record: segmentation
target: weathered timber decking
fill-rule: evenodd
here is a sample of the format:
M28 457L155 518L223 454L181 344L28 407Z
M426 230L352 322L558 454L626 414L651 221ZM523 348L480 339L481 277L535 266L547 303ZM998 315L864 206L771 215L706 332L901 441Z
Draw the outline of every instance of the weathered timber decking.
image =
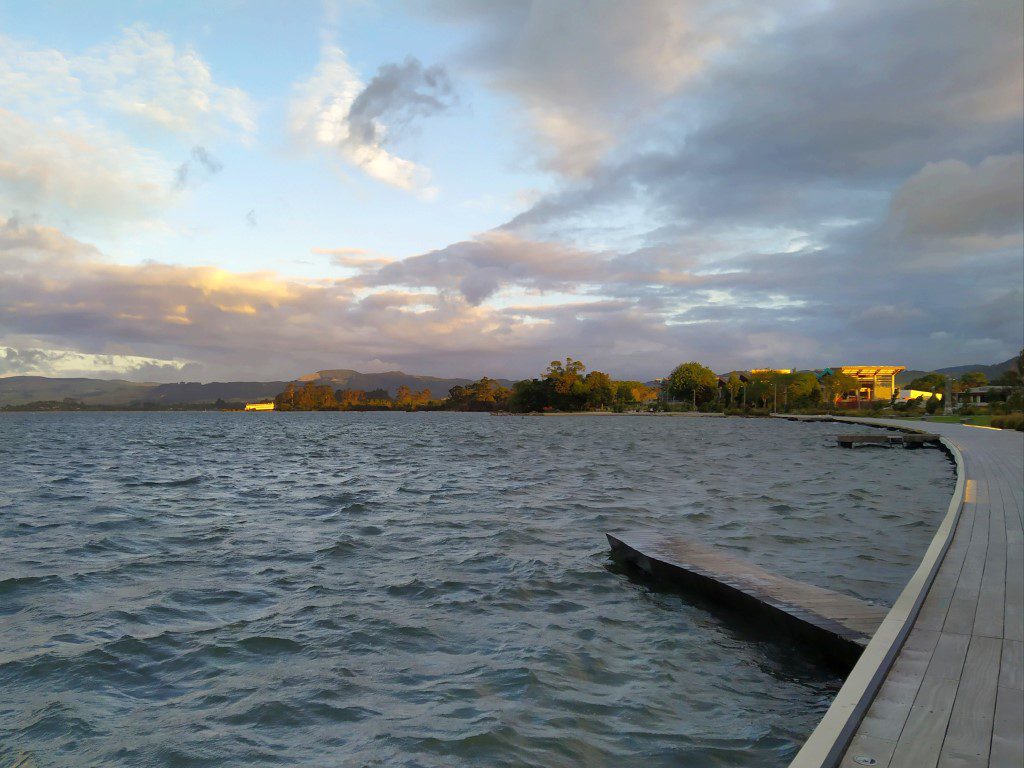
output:
M780 576L751 563L729 556L720 549L714 549L669 533L655 530L639 530L606 535L614 555L657 579L713 599L718 603L742 610L747 615L756 614L765 615L789 633L813 642L819 650L849 668L853 666L888 612L888 608L868 604L854 597Z
M957 461L958 481L953 500L921 564L866 649L821 723L791 764L791 768L824 768L871 765L881 768L1020 768L1024 763L1024 447L1024 435L1016 432L931 422L928 431L938 433ZM910 423L899 420L843 418L861 424L907 429Z

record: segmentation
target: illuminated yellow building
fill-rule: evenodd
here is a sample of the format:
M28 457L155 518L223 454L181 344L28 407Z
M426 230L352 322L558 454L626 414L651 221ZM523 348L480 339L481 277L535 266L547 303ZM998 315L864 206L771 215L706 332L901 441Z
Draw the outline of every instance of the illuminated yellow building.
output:
M844 399L861 401L884 400L890 400L898 390L895 381L895 375L907 369L903 366L882 365L850 366L838 366L835 370L853 378L858 382L858 390L850 396Z
M275 409L275 405L272 401L268 403L246 403L244 410L247 411L272 411Z
M930 399L932 395L932 391L919 390L904 388L898 389L897 400L900 401L907 401L922 398L926 401ZM936 396L941 400L944 395L940 392L936 393Z
M784 369L762 368L756 368L754 369L750 369L748 373L755 374L771 373L774 374L789 374L793 372L793 369Z

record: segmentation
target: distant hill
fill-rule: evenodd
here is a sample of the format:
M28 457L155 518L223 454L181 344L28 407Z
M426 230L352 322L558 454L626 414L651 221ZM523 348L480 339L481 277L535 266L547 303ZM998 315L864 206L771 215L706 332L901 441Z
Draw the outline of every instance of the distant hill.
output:
M154 385L147 393L146 399L155 402L171 404L216 402L219 398L226 401L255 401L273 398L284 389L286 382L279 381L269 382L216 382L208 383L188 382Z
M22 405L38 401L59 401L69 398L81 401L88 405L123 406L147 402L165 405L177 405L197 403L212 403L220 399L228 402L255 401L273 398L284 389L288 381L250 382L185 382L161 384L85 378L56 378L37 376L0 377L0 407L7 405ZM414 391L429 389L434 396L445 397L451 387L472 383L470 379L411 375L398 371L368 374L346 369L322 370L300 377L297 382L310 381L336 389L387 390L393 397L401 386L407 386ZM511 386L511 381L498 379L503 386Z
M219 399L227 401L245 401L271 398L284 389L285 382L220 382L208 383L188 382L161 384L82 378L54 378L38 376L0 377L0 405L21 405L37 401L73 399L92 405L122 406L134 403L151 402L163 404L211 403Z
M996 379L1005 371L1016 367L1018 357L1015 356L1001 363L987 365L981 364L956 366L937 369L935 372L940 373L953 378L957 378L965 373L976 371L982 372L990 381ZM908 370L897 375L896 379L898 384L904 384L933 371L915 370Z
M107 380L84 378L53 378L38 376L14 376L0 378L0 406L9 405L21 405L36 401L73 399L82 401L90 405L122 405L137 401L145 400L148 392L156 385L118 380Z
M335 389L355 389L367 391L383 388L393 397L399 387L406 386L415 391L429 389L434 396L445 396L452 387L465 385L471 383L473 379L459 378L445 378L407 374L401 371L391 371L379 373L363 373L348 369L331 369L318 371L301 377L296 381L303 382L311 381L320 384L325 384ZM510 387L513 382L502 379L495 380L503 386Z

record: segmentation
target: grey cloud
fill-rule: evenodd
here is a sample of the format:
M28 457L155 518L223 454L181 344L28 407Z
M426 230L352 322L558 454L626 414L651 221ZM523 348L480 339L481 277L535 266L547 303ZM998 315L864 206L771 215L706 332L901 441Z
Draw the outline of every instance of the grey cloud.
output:
M17 349L10 346L0 350L0 376L17 375L37 370L41 367L46 367L54 357L54 353L39 349Z
M949 237L1012 232L1019 230L1024 209L1024 154L985 157L975 168L956 159L929 164L899 187L892 196L890 217L893 225L909 235Z
M400 64L387 64L380 67L376 76L369 82L352 103L347 116L351 140L363 145L375 145L394 140L418 117L424 117L443 112L451 107L455 98L451 81L445 69L438 65L425 68L416 58L410 57ZM387 136L379 135L381 122L388 124Z
M176 191L183 190L187 185L189 173L189 165L187 161L177 167L172 187Z
M664 220L721 221L756 224L784 222L809 227L826 217L861 218L880 214L893 187L931 162L953 159L975 165L987 156L1017 153L1021 144L1021 5L1014 2L995 2L977 6L948 3L916 2L897 6L879 3L840 4L823 13L797 14L759 37L756 43L709 67L699 80L673 97L639 135L625 135L613 156L582 181L541 201L512 224L522 228L559 220L592 207L636 201Z
M801 8L800 2L782 2L774 5L750 2L715 4L691 0L634 0L630 2L466 2L462 0L438 0L427 6L436 18L474 28L477 34L462 56L462 65L494 86L521 99L523 114L541 138L543 164L571 176L585 176L613 150L617 140L642 124L658 110L664 100L701 77L718 56L746 43L778 18Z
M191 156L197 162L211 175L219 173L223 168L223 164L209 153L204 147L198 145L192 148Z
M176 168L174 180L171 188L175 191L180 191L186 188L191 174L193 161L209 176L215 175L223 171L223 164L218 160L206 149L199 145L195 145L191 151L190 158Z
M604 275L601 265L602 257L554 244L524 241L508 233L488 233L475 240L459 242L429 253L384 265L375 272L361 279L369 284L384 285L393 284L458 291L470 304L477 305L503 287L517 285L544 290L565 289Z

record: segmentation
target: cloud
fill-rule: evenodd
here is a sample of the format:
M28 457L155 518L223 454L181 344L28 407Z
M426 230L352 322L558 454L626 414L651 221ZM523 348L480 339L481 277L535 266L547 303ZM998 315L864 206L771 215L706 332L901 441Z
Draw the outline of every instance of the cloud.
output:
M382 358L414 371L433 374L526 376L538 372L553 355L570 354L620 376L659 376L680 359L701 359L722 370L758 362L811 366L859 359L921 365L969 362L949 355L957 348L978 359L1003 358L1019 348L1022 305L1019 251L985 256L970 264L900 262L906 242L891 242L875 228L851 232L828 252L759 253L734 258L732 270L709 273L668 245L624 253L591 253L498 232L398 262L361 266L358 276L333 280L294 280L271 273L236 273L210 267L186 267L153 262L130 266L114 263L93 248L51 228L10 220L0 224L0 347L127 355L166 361L190 361L189 376L206 379L282 379L334 365L357 367ZM895 265L888 281L875 278L884 265Z
M447 291L456 291L472 305L478 305L505 285L516 285L545 290L558 290L575 286L597 276L600 257L578 251L558 244L526 241L510 233L497 231L483 234L473 240L456 243L441 249L383 266L366 279L367 284L438 288Z
M324 45L319 64L311 77L295 85L289 111L289 126L296 139L308 145L327 149L373 178L401 189L418 192L422 197L432 197L437 191L428 186L430 175L428 170L389 151L385 146L417 119L446 110L451 102L452 90L447 74L439 67L424 68L417 60L410 58L400 65L394 64L384 65L370 83L364 86L339 47Z
M57 50L37 47L0 35L0 100L24 112L47 111L81 104L124 115L171 132L196 137L217 134L234 134L249 142L256 134L256 109L251 99L242 89L217 84L208 65L194 48L177 48L166 34L141 25L124 28L118 40L90 48L80 55L67 55Z
M372 270L389 263L394 260L387 257L376 255L364 249L356 248L313 248L310 253L330 256L333 264L340 267L353 268L365 271Z
M204 377L268 378L382 359L424 373L521 376L535 373L552 357L567 353L623 376L659 376L681 359L700 359L720 369L762 364L809 366L856 361L894 362L919 367L1004 359L1019 350L1024 323L1021 192L1023 119L1020 3L788 4L784 6L652 2L579 7L547 3L443 4L437 15L466 25L475 42L452 67L513 96L542 140L539 154L556 172L546 193L506 225L400 261L348 248L314 250L350 272L318 282L154 262L129 267L29 218L0 225L0 342L15 349L106 350L160 360L192 360ZM430 190L426 169L401 156L394 142L453 102L447 72L409 61L385 66L365 85L337 47L326 44L317 69L293 90L288 120L297 140L390 185L424 194ZM110 131L88 128L96 178L75 176L48 133L65 127L25 116L10 145L37 158L38 171L1 182L60 199L64 206L153 207L165 199L175 166L122 146ZM96 87L65 58L41 52L9 83L13 94L31 94L44 72L63 88L59 96L41 89L40 102L76 103ZM208 166L190 156L183 180ZM3 169L32 168L17 159ZM47 174L62 181L49 191Z
M102 106L173 132L193 136L235 131L244 141L252 141L256 131L255 108L249 96L242 89L216 84L208 65L193 48L178 49L167 35L142 25L136 25L123 30L121 38L113 43L93 48L72 63Z
M1015 153L1010 155L988 156L975 166L956 160L946 160L929 164L901 185L893 195L889 218L903 233L924 237L943 237L1019 233L1024 205L1024 154Z
M191 150L190 159L179 165L175 172L173 190L180 191L186 187L191 173L191 162L195 162L208 176L217 175L223 168L223 164L215 158L204 147L197 145Z
M606 158L620 141L656 113L665 100L699 79L715 61L773 25L776 16L794 12L799 3L784 3L775 11L762 3L711 4L692 0L639 0L635 2L589 4L581 2L468 3L461 0L441 0L430 5L433 17L476 30L473 41L463 55L464 65L493 87L514 95L524 106L528 120L545 146L541 156L547 167L569 176L584 176Z
M103 378L128 377L137 380L145 380L151 376L179 375L188 365L187 361L173 360L161 360L131 355L86 353L70 350L0 347L0 376L25 376L78 377Z
M27 208L50 212L59 217L73 213L108 219L135 219L149 217L168 203L167 181L174 173L170 164L157 153L135 146L122 135L110 131L80 116L65 120L37 122L0 108L0 204L4 209Z
M1022 133L1022 41L1016 30L1023 22L1019 3L995 2L978 9L954 3L914 2L898 6L860 2L792 13L752 27L745 32L757 40L708 59L706 68L660 101L637 132L618 133L616 143L586 175L559 186L509 224L533 234L564 229L567 223L602 218L631 204L642 208L647 216L667 226L712 229L776 227L810 231L824 221L859 220L883 216L893 189L928 163L954 160L974 166L986 157L1019 153ZM617 114L614 100L609 104L594 103L595 119L610 124ZM523 75L543 90L547 69L528 65Z
M408 127L413 120L446 111L450 107L454 97L451 83L446 71L439 66L425 68L414 57L409 57L401 64L387 64L380 67L378 73L353 101L347 117L350 137L355 142L366 145L380 144L395 138L397 132Z
M32 209L57 220L70 217L136 221L153 217L175 199L170 193L185 188L190 178L190 163L173 164L157 151L140 146L133 135L149 138L155 126L179 140L203 137L237 137L248 143L256 136L255 108L244 91L216 83L206 63L194 49L176 47L167 36L140 25L126 28L119 39L75 55L0 36L0 210ZM212 175L221 167L204 146L195 144L190 161Z

